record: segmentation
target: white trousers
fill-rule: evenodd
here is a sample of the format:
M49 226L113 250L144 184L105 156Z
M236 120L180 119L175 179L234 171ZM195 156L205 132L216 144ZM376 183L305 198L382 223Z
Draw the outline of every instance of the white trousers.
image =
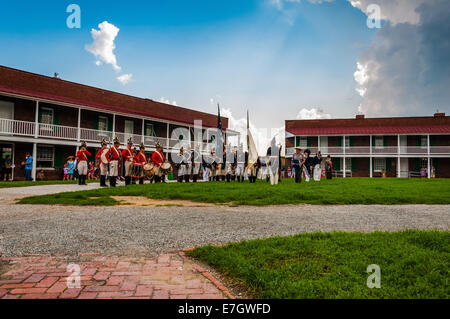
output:
M108 164L100 163L99 165L100 171L100 175L102 176L106 176L108 173Z
M130 176L132 175L132 161L125 161L125 176L129 177Z
M208 167L204 167L206 168L203 168L203 181L207 182L208 180L209 182L209 177L210 169Z
M181 176L190 175L189 166L187 165L180 165L179 169L178 170L178 176Z
M318 164L317 164L314 169L314 180L316 181L320 181L321 179L321 172L322 174L321 166Z
M308 172L308 171L304 165L303 167L303 174L304 172L306 182L309 182L310 180L310 176Z
M195 163L193 167L192 174L194 175L198 175L200 173L200 169L201 165L200 163Z
M277 185L279 181L279 177L278 170L275 172L271 172L270 177L270 181L271 185Z
M119 171L118 168L119 164L117 160L114 160L110 162L110 176L117 176L119 175Z
M78 174L82 176L84 175L88 175L88 166L87 161L82 161L78 162Z
M244 176L245 168L245 164L243 163L238 163L236 169L236 176Z
M227 163L226 166L226 172L227 176L229 174L233 174L232 164L231 163Z

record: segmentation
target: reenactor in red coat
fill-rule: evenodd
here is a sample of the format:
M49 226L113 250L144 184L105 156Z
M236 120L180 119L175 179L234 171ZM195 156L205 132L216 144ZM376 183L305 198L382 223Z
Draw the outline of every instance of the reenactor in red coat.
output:
M101 143L101 148L97 153L95 157L99 161L98 163L100 170L100 186L103 187L107 187L106 182L106 176L108 172L108 168L109 160L107 156L108 151L107 146L107 142L103 139Z
M121 158L121 153L119 148L120 146L120 142L118 138L116 137L113 142L114 144L108 151L106 155L110 162L110 175L109 173L110 179L110 186L112 187L116 187L116 184L119 173L119 162Z
M76 155L77 161L77 166L79 177L79 185L88 185L86 184L86 180L88 173L88 157L91 156L91 153L87 151L87 147L86 142L82 142L81 146L79 150Z
M127 148L122 151L122 158L124 159L125 175L125 185L129 185L131 184L132 174L133 162L134 156L134 152L132 148L133 144L131 137L128 141Z

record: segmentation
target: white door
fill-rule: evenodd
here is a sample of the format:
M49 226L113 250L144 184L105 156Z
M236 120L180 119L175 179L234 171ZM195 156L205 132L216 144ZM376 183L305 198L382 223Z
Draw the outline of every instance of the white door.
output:
M15 119L14 118L14 103L10 102L2 101L0 101L0 134L12 134L13 132L13 123L11 120Z
M405 135L401 135L400 138L400 150L401 154L406 154L407 152L407 136Z

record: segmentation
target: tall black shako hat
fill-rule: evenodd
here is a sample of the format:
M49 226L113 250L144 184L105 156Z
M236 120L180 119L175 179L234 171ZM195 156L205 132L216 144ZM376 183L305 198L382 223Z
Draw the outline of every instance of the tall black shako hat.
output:
M127 144L129 145L133 145L133 142L131 136L128 140Z
M139 146L140 150L144 150L143 149L145 150L145 147L143 143L142 142Z
M105 139L102 139L101 144L103 146L107 146L108 144Z
M120 146L120 142L118 138L119 137L115 137L113 141L114 145L118 145L119 144Z
M82 141L80 147L83 148L83 147L87 148L87 145L85 141Z

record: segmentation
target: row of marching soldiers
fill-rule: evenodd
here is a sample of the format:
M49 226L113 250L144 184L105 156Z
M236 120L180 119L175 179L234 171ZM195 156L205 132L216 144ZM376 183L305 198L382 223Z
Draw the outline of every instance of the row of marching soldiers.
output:
M119 167L123 160L125 171L125 185L134 184L133 177L139 180L139 184L144 184L144 166L152 161L155 170L153 180L156 184L164 180L163 170L160 168L163 164L168 162L164 156L162 147L158 142L156 145L156 151L152 154L151 159L146 157L145 150L145 146L142 144L139 145L139 152L133 146L133 141L128 140L127 146L124 150L120 150L120 140L116 137L113 141L113 145L108 149L108 144L104 139L101 143L101 147L98 151L95 157L97 159L100 172L100 187L107 187L106 182L107 176L109 176L110 187L115 187L119 176ZM88 157L92 155L87 149L86 142L83 141L77 154L78 171L80 176L79 181L79 185L86 185L86 180L88 173L88 164L87 166Z
M225 181L230 182L237 179L238 182L244 182L245 175L247 175L251 183L256 182L256 173L257 163L249 163L248 158L248 152L244 152L242 143L239 148L232 151L230 145L228 148L224 146L222 155L216 155L213 148L209 155L201 156L197 148L192 153L182 147L177 157L174 158L176 165L178 178L178 182L189 182L192 172L193 180L196 183L201 173L201 168L203 168L203 181Z

